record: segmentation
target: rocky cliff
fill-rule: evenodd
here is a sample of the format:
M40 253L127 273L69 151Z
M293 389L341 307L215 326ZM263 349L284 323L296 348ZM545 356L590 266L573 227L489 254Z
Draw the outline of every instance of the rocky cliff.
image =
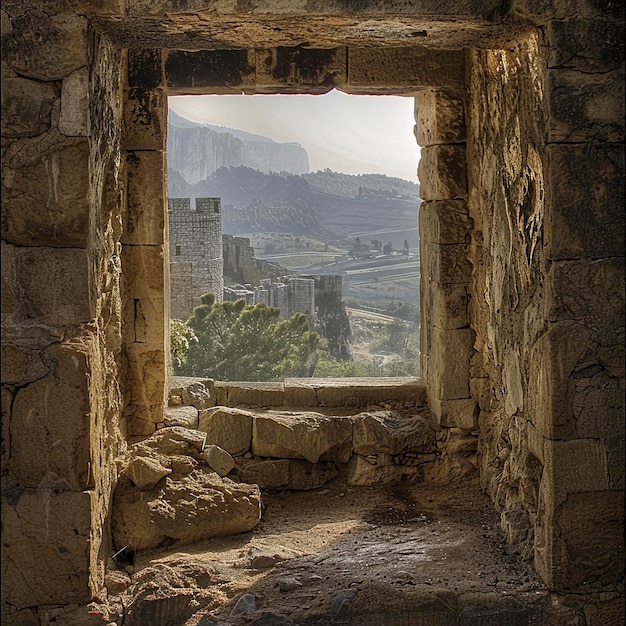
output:
M308 153L300 144L294 142L286 143L279 143L267 138L227 128L192 122L175 114L170 109L167 147L169 168L182 173L191 184L206 178L221 167L232 167L245 166L265 173L276 172L285 172L293 174L309 173Z

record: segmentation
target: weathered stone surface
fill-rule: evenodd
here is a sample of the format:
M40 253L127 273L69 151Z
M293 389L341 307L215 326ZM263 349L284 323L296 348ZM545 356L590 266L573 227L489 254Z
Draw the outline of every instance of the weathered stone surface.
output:
M434 419L430 411L426 410L418 414L402 414L391 411L365 412L353 417L353 446L354 452L363 456L379 454L399 455L409 452L432 452L436 447L436 435Z
M40 379L46 375L49 371L42 361L40 351L21 347L7 343L2 343L2 358L1 379L2 384L11 384L20 387Z
M316 49L297 47L293 48L279 47L269 50L257 50L255 62L256 66L256 86L285 86L294 85L307 86L313 89L320 88L321 94L336 85L346 83L347 55L346 48L324 49Z
M549 178L548 195L550 210L547 216L545 238L549 259L562 259L599 258L623 255L624 212L620 203L624 195L624 178L617 173L624 170L624 151L614 146L564 145L550 145L548 149L548 174Z
M289 480L286 488L297 490L303 490L316 489L336 477L339 473L334 463L319 463L313 464L303 460L295 460L293 459L289 461Z
M206 445L203 451L202 455L211 469L218 473L222 477L226 476L235 466L235 461L229 453L217 445Z
M467 179L465 149L465 145L437 145L421 149L421 156L418 167L418 175L420 183L420 195L425 201L467 199Z
M624 73L620 70L597 74L580 72L571 70L549 70L549 92L548 96L550 112L549 131L549 141L556 143L572 143L592 141L620 142L624 140L624 132L625 116L623 95L624 91ZM615 103L611 106L607 106L607 102Z
M290 461L287 459L277 459L273 460L255 460L249 461L237 460L237 473L240 480L245 483L255 484L262 488L273 488L284 487L288 485L290 478Z
M241 456L250 450L252 438L252 414L246 411L225 407L214 407L200 412L198 429L206 433L206 443L219 446L234 456Z
M2 79L2 137L32 137L42 134L50 128L52 107L54 100L58 98L58 92L53 84L15 77Z
M462 428L468 430L472 430L478 428L478 406L473 398L464 399L442 400L436 398L432 398L429 405L432 411L437 418L441 426L449 428Z
M386 87L456 87L465 88L465 59L462 51L430 50L423 48L396 48L383 50L379 48L351 48L349 52L348 83L351 87L370 87L379 90Z
M164 410L164 423L166 427L173 426L179 426L187 428L198 429L199 423L199 414L197 408L190 406L182 406L172 407L170 406Z
M356 454L352 456L349 465L347 482L351 485L374 485L393 484L408 481L408 482L421 480L420 468L416 467L394 465L391 455L381 454L377 455L375 459Z
M166 193L164 185L165 177L165 152L161 150L127 151L127 170L128 200L127 213L124 217L126 228L122 236L122 243L127 244L155 246L162 246L165 242L166 198Z
M433 347L429 367L429 373L433 398L441 400L449 400L469 398L469 372L473 341L473 331L469 329L443 330L433 327L432 332Z
M427 89L418 91L415 97L415 137L420 146L425 147L440 144L446 144L461 143L465 141L465 103L460 93L448 92L441 90Z
M239 484L221 477L208 466L202 452L206 434L179 427L160 430L149 438L132 447L120 461L121 473L113 499L112 530L113 543L118 549L125 545L130 550L154 548L164 542L173 540L185 544L212 537L239 533L253 528L260 520L260 492L256 485ZM142 464L160 465L171 472L150 489L139 489L127 476L129 469L140 460ZM154 478L164 470L152 474Z
M86 491L59 491L55 489L26 489L22 487L15 487L2 493L3 533L3 554L2 558L3 600L19 609L32 606L71 603L86 604L92 598L89 586L89 534L92 503L90 493ZM41 575L43 569L55 575Z
M167 112L166 97L160 90L145 91L133 87L129 92L129 97L125 102L124 110L125 116L125 127L127 131L126 140L126 150L163 150L165 146L165 130L167 126L166 119Z
M75 142L36 159L33 164L15 170L9 185L2 213L2 237L8 242L24 246L47 246L84 248L87 244L89 213L89 145L85 140Z
M87 68L82 68L73 72L63 79L61 94L61 108L59 120L59 131L66 136L89 136L88 103L88 85L89 77Z
M157 459L146 457L140 457L132 460L125 468L124 473L139 490L150 490L164 477L172 473L171 469L163 466Z
M467 327L469 323L469 313L468 309L469 295L469 284L441 284L434 282L431 285L431 314L432 324L437 327L443 329L461 329Z
M155 429L155 424L163 422L163 411L165 404L166 366L164 350L152 349L148 344L129 344L126 349L128 364L128 382L130 393L127 415L131 420L130 426L131 434L138 435L151 434Z
M165 319L165 310L166 304L164 298L137 297L130 296L125 300L123 312L123 334L125 342L136 347L157 347L163 345L166 330Z
M313 463L317 462L321 455L339 446L352 437L352 424L349 418L328 417L318 413L302 413L290 415L283 413L279 415L255 415L253 420L252 451L255 456L282 458L303 458Z
M87 19L75 13L59 13L51 15L39 10L23 12L19 17L12 18L12 33L3 39L2 46L3 57L13 69L21 75L46 81L60 80L75 70L87 65Z
M193 406L199 411L211 407L214 403L211 385L212 381L198 381L184 386L182 390L181 396L183 404Z
M50 370L50 374L17 391L13 405L10 434L11 438L11 453L9 467L21 486L33 488L68 489L78 491L89 488L91 479L90 472L89 407L88 384L90 371L85 354L69 345L53 344L42 354L42 360Z
M469 216L467 202L463 200L436 200L421 203L419 209L420 231L420 238L430 243L445 244L466 244L470 243L473 226L473 221Z
M429 264L427 268L429 278L439 284L449 284L468 283L471 278L471 265L468 259L469 246L455 244L447 245L443 245L432 243L429 246Z
M215 382L216 404L224 406L263 407L274 407L283 406L284 402L284 387L283 383L273 382L233 382L231 383Z

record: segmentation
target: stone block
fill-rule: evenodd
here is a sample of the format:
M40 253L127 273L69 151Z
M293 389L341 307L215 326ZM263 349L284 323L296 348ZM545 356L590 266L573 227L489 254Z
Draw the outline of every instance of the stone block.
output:
M219 446L210 444L205 446L202 455L211 469L218 473L222 477L226 476L229 472L235 468L235 462L231 455L225 450Z
M18 387L22 387L28 384L44 377L49 371L42 361L40 351L2 342L1 355L2 366L0 371L2 384L9 384Z
M303 458L313 463L317 463L321 456L335 448L339 448L352 437L352 421L348 418L330 417L315 413L301 413L290 415L281 412L281 415L255 415L253 419L252 440L251 452L256 456L279 458Z
M274 460L237 461L237 472L239 479L243 482L250 484L255 484L262 488L275 488L284 487L289 484L290 476L290 461L287 459L278 459Z
M552 325L536 342L531 351L529 385L527 397L529 402L528 416L541 436L550 439L564 438L574 435L575 423L573 411L574 373L585 352L591 333L585 326L571 321L565 321Z
M271 86L287 86L291 85L306 86L311 89L320 88L322 94L337 85L345 84L346 80L347 58L347 51L346 47L319 49L296 47L278 47L268 50L256 50L256 87Z
M613 343L618 344L618 332L614 329L623 328L625 291L624 274L624 257L607 259L560 261L552 263L546 283L546 318L551 321L573 320L582 322L589 328L601 334L604 343L613 338Z
M385 88L430 87L465 88L465 54L461 51L439 50L416 47L404 48L375 47L367 48L349 47L348 82L349 87L369 88L375 91Z
M86 139L66 145L35 160L29 165L15 169L4 198L1 222L3 239L20 246L46 246L80 248L86 248L89 228L89 146Z
M165 315L166 302L162 299L142 298L128 298L124 306L124 318L123 335L126 343L139 344L156 347L164 344L166 336Z
M126 347L126 351L128 367L126 384L129 391L129 399L126 416L131 420L131 434L136 435L149 434L155 430L150 426L163 422L163 411L166 400L166 370L165 353L163 349L153 349L145 344L130 343ZM149 432L144 429L139 433L140 422L135 423L137 419L147 423L142 425L147 428Z
M624 425L622 420L616 431L622 430L622 433L615 436L608 437L604 440L603 444L606 450L607 462L607 467L609 482L609 490L624 490L625 484L625 443L623 431Z
M164 410L164 423L166 427L179 426L193 429L197 429L199 425L199 410L192 406L182 406L172 407L170 406Z
M130 89L138 89L144 91L156 90L162 87L163 81L162 53L161 49L156 49L142 48L138 49L130 48L128 51L128 85Z
M158 460L148 457L139 457L131 460L125 468L123 474L128 477L137 488L141 490L151 490L162 478L173 473L171 469L162 465Z
M620 173L624 171L624 151L616 146L572 145L548 145L548 166L547 205L549 209L546 213L544 237L548 258L555 260L566 260L586 258L598 258L623 255L624 243L624 214L622 200L624 196L624 180Z
M576 420L576 435L581 438L603 438L618 435L624 436L624 381L609 375L598 362L592 363L590 359L574 370L570 388L572 412Z
M294 407L317 407L317 399L316 388L310 384L292 379L286 379L284 388L285 406Z
M460 145L439 145L422 148L418 169L418 175L420 183L420 195L424 201L467 199L467 186L466 155L465 144Z
M40 10L31 10L22 13L11 20L13 28L11 33L4 37L2 43L2 56L12 69L23 76L44 81L60 80L79 68L88 66L87 47L87 31L88 21L85 17L72 13L63 13L49 14Z
M402 482L417 482L421 479L420 469L415 466L408 466L394 465L392 456L383 454L377 455L373 458L363 456L355 454L351 459L348 468L348 474L347 481L349 485L361 486L372 485L385 485L396 484Z
M334 463L320 463L314 464L304 460L295 460L293 459L289 461L289 481L286 488L297 490L306 490L315 489L320 487L337 476L339 473Z
M127 214L125 218L126 229L122 235L122 244L157 246L165 245L165 231L167 215L167 207L165 185L165 153L159 150L127 151Z
M129 94L124 105L125 128L126 130L125 143L127 150L161 151L165 149L165 142L167 123L167 96L159 90L146 91L138 88L129 89Z
M429 403L432 412L437 418L440 425L449 428L461 428L467 430L474 430L478 428L478 406L474 399L441 400L436 398L432 398Z
M619 68L624 58L624 27L622 22L595 15L593 19L550 19L547 24L547 36L549 44L548 66L552 68L571 69L584 73L603 73ZM588 53L593 49L593 54Z
M69 345L54 344L42 353L42 359L51 373L19 390L16 395L13 405L10 431L11 439L11 457L9 463L12 472L21 485L30 488L48 488L82 490L90 486L90 412L88 382L91 375L86 355Z
M63 79L61 94L61 107L59 121L59 130L63 135L70 136L89 136L89 103L88 99L89 79L89 73L87 68L82 68L73 72Z
M364 456L381 454L396 455L411 453L428 453L436 450L436 425L429 410L418 414L401 414L390 411L364 412L353 417L353 433L352 446L355 453Z
M2 124L1 129L3 137L32 137L40 135L50 129L51 123L51 114L54 101L58 98L58 91L53 84L18 77L2 78Z
M549 70L548 82L549 86L548 94L549 112L549 143L608 142L623 142L625 118L624 101L624 74L622 70L615 70L611 72L589 74L572 70Z
M473 226L473 221L469 216L467 202L463 200L445 200L441 201L430 201L421 203L419 209L420 238L429 243L446 244L466 244L470 243Z
M235 456L241 456L250 450L252 438L252 423L253 417L251 413L237 409L220 406L206 410L200 411L198 429L207 434L207 444L215 444Z
M431 315L432 324L437 327L443 329L460 329L469 326L469 319L468 304L469 300L468 285L463 283L457 284L440 284L433 281L430 286L431 290L431 298L432 302Z
M219 388L219 393L217 399L217 404L228 406L271 407L276 407L283 406L284 402L284 387L283 383L273 382L236 382L234 383L216 383L216 392Z
M91 493L80 491L58 491L54 489L25 489L21 487L14 487L2 493L3 527L2 531L3 543L2 573L3 585L3 600L19 609L32 606L76 603L85 604L92 599L89 584L91 506Z
M164 62L165 81L168 88L180 87L185 89L185 93L189 93L196 89L198 93L206 93L207 88L211 88L211 92L221 91L225 93L240 92L243 87L254 87L255 81L255 51L242 49L223 49L217 50L184 51L180 50L167 52Z
M468 259L469 253L469 246L464 244L456 244L444 245L432 243L429 246L427 276L433 281L442 285L457 284L461 283L468 284L471 279L472 267Z
M465 114L465 104L462 95L458 93L432 89L426 89L418 92L415 96L415 136L418 144L423 147L441 144L453 144L465 142L466 137Z
M470 361L473 347L474 335L472 329L442 330L435 327L432 330L432 344L429 362L429 398L441 400L469 399L469 379Z

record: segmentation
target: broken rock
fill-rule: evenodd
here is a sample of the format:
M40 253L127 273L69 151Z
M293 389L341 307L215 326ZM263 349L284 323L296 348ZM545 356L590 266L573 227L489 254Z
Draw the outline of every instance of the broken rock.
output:
M235 461L229 453L220 447L215 445L207 445L202 453L202 455L211 469L218 473L222 477L227 475L235 466Z

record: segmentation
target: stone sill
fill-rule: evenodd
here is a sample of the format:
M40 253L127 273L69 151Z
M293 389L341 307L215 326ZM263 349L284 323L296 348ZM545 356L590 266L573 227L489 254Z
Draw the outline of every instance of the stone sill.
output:
M427 386L417 377L371 378L288 378L281 382L226 382L203 378L181 377L171 377L169 381L170 390L183 388L195 383L202 383L208 391L214 406L241 407L281 407L304 408L327 407L365 407L372 405L401 402L408 406L424 406L427 401Z

